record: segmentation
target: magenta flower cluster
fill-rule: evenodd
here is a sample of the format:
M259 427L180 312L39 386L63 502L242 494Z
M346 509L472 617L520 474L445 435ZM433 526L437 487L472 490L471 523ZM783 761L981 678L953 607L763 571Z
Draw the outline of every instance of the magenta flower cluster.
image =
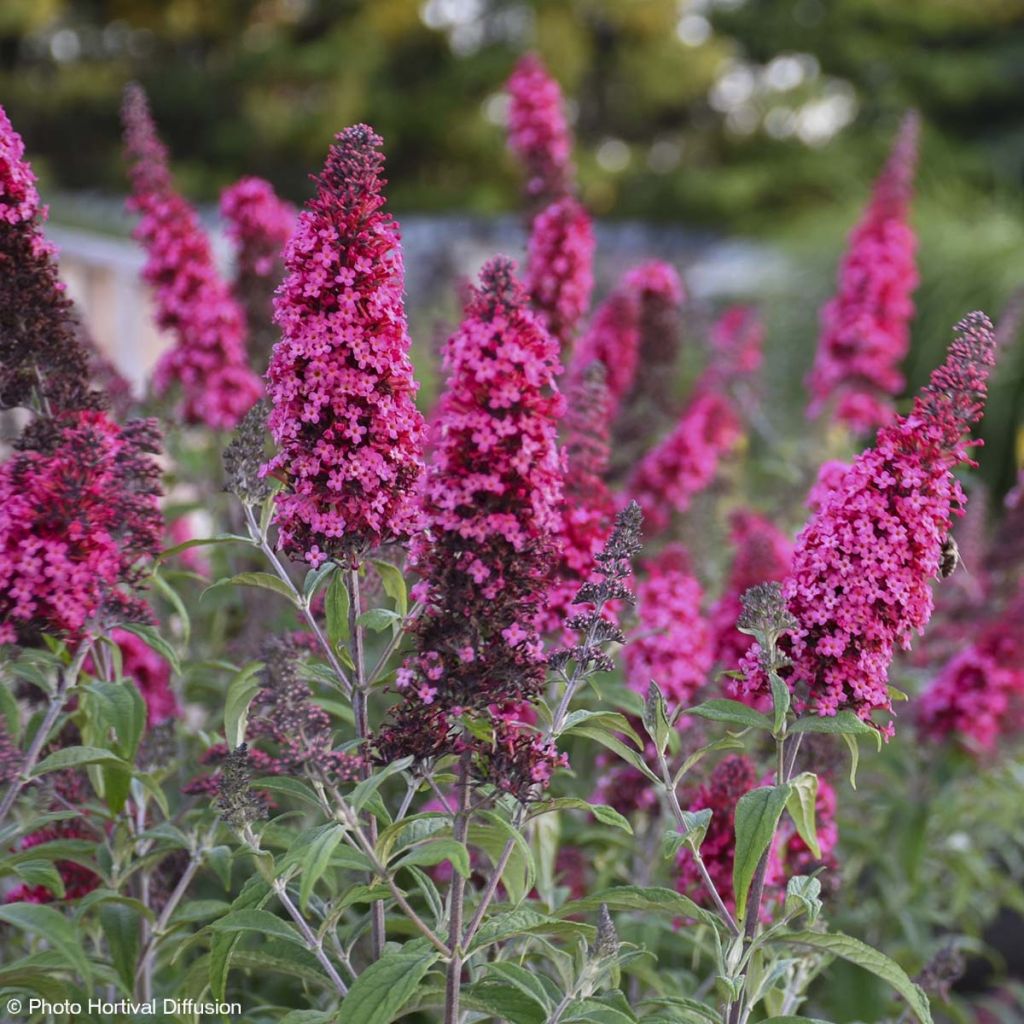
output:
M767 582L781 582L789 573L792 555L792 545L788 537L768 519L748 509L738 509L730 516L730 538L734 551L734 557L722 592L712 608L710 618L716 662L724 670L736 670L753 641L749 635L738 631L736 624L742 610L742 596L750 587Z
M526 284L534 309L542 316L549 331L560 343L564 351L571 344L582 317L589 307L593 285L592 269L595 240L590 218L583 206L574 198L567 196L552 203L533 219L528 245Z
M696 495L708 487L715 477L721 460L742 438L742 425L732 403L720 392L706 391L697 394L685 409L674 429L645 455L632 474L628 483L629 496L639 503L644 512L646 526L650 532L660 531L668 526L674 514L686 512Z
M976 312L959 323L946 362L935 371L910 413L879 431L875 446L858 456L822 501L795 543L792 571L783 585L786 602L799 627L791 633L789 681L801 702L819 715L833 715L847 707L867 721L875 710L891 710L887 675L897 647L909 647L911 636L928 622L933 605L929 583L939 572L943 544L966 499L952 469L969 460L969 429L982 415L988 371L994 361L994 339L990 322ZM763 688L756 643L745 660L753 686Z
M571 137L565 115L563 98L559 85L550 75L536 55L527 53L518 62L506 85L509 100L508 123L509 147L521 162L527 174L526 195L540 207L569 193L573 174Z
M565 403L554 382L560 370L557 344L528 306L526 292L516 279L514 262L498 257L484 266L460 327L445 346L445 365L450 377L437 414L434 458L424 479L422 499L427 531L413 544L413 568L423 577L412 592L425 606L415 627L417 650L397 675L403 700L376 742L381 753L411 753L423 758L473 747L477 774L519 795L546 781L559 757L552 747L523 723L492 715L491 709L526 701L538 694L546 675L536 623L545 601L559 531L563 465L555 431ZM463 714L494 718L494 742L480 742L457 727Z
M250 273L260 277L268 277L282 258L283 252L295 225L297 213L293 206L279 198L270 183L258 177L247 176L222 191L220 202L220 212L227 225L227 233L235 248L237 264L236 275L240 277Z
M829 401L836 401L835 417L861 433L892 420L894 413L890 399L903 389L904 378L899 368L909 349L909 324L914 311L912 294L918 282L915 260L916 239L908 218L919 128L917 116L911 113L904 121L887 164L877 182L869 206L850 239L848 250L839 270L838 291L822 310L822 327L817 355L807 382L812 397L807 414L817 417Z
M210 242L193 207L173 187L166 148L159 139L143 92L137 85L127 88L124 105L125 144L133 190L128 206L141 216L134 235L147 250L147 262L142 276L154 289L158 325L174 335L174 345L160 359L154 375L154 388L159 395L178 385L182 396L181 416L189 424L204 424L215 429L232 429L261 394L261 384L246 362L244 313L216 269Z
M934 739L952 738L977 753L991 752L1002 737L1017 732L1024 723L1024 591L1021 591L996 620L983 629L979 637L952 657L922 694L918 706L918 720L924 734Z
M658 685L671 707L687 706L693 703L694 696L707 682L713 659L712 635L708 623L701 610L703 595L701 586L691 569L687 552L680 545L669 545L648 565L646 575L637 588L637 625L624 650L624 662L628 686L645 695L652 681Z
M274 349L266 379L273 407L268 422L279 451L263 469L285 483L275 502L282 549L315 567L329 559L350 556L386 540L407 537L417 528L415 491L422 469L424 422L414 402L417 388L409 355L410 341L403 302L404 272L398 225L384 209L382 140L369 126L358 125L341 132L331 146L313 198L306 204L286 253L287 274L276 299L275 316L283 336Z
M107 617L149 620L147 607L132 591L141 579L143 565L161 548L162 518L159 509L159 469L151 454L159 450L159 434L153 421L133 421L120 428L104 412L84 411L43 425L34 447L16 451L0 468L0 643L41 631L78 637L89 622Z

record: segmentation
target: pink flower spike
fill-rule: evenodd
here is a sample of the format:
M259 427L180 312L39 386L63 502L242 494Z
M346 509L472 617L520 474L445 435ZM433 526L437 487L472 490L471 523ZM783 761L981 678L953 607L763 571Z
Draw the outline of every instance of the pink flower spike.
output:
M565 114L563 97L558 83L552 78L536 55L527 54L521 57L507 83L506 88L509 98L508 131L508 146L522 163L527 174L526 193L530 200L542 206L570 192L574 170L571 161L572 141Z
M275 301L275 318L283 336L273 351L267 378L272 409L267 422L279 451L262 470L287 481L275 502L281 547L292 557L317 565L329 558L357 557L360 552L389 540L409 537L417 528L415 491L423 466L424 421L415 404L416 384L409 355L410 341L403 302L404 270L398 225L384 209L382 139L365 124L342 131L331 146L313 198L303 210L286 253L287 274Z
M871 202L850 238L847 253L840 267L837 293L822 310L818 352L807 382L811 397L807 415L818 417L830 400L836 399L836 418L861 434L891 421L894 415L891 399L902 391L905 381L899 367L909 348L909 325L915 309L911 297L918 281L915 259L916 237L907 220L918 147L919 119L913 111L906 116L895 141L888 163L876 182Z
M194 209L174 188L168 164L167 151L156 132L144 91L137 84L126 88L123 110L126 149L133 189L128 207L141 215L133 235L148 251L143 277L154 288L158 326L173 333L176 344L160 358L153 380L158 395L177 384L182 394L181 414L185 422L223 430L232 429L261 394L261 383L246 362L244 313L215 267L211 245Z

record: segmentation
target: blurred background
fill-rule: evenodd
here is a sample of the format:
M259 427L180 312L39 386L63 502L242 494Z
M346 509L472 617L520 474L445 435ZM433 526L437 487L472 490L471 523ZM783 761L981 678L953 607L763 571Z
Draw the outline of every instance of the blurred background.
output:
M87 312L98 336L144 329L123 300L137 267L132 250L115 244L131 228L121 209L125 183L117 112L124 82L138 78L148 91L184 193L213 210L219 189L244 174L264 175L288 198L303 201L333 133L350 122L370 121L386 139L391 201L405 228L411 292L436 321L449 280L486 250L521 247L518 173L504 146L502 84L520 52L538 50L570 99L582 198L600 220L599 284L607 285L624 264L650 254L680 263L699 298L729 293L760 294L769 320L769 372L798 389L816 339L816 310L832 288L836 261L906 107L920 109L925 129L914 214L923 280L908 375L914 388L938 360L953 322L973 307L997 317L1011 292L1024 281L1024 0L212 0L4 0L0 7L0 96L25 142L51 206L55 233L79 292L91 289ZM999 489L1013 479L1020 419L1021 359L1000 369L987 424L986 474ZM86 289L83 277L108 263L122 269L105 290L123 301L95 298L99 277ZM135 345L136 377L149 365Z

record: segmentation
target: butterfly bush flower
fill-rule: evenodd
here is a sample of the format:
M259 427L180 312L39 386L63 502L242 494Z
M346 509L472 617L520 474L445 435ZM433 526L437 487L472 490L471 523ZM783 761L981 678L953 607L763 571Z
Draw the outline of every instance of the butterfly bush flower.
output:
M730 538L735 554L722 594L713 606L710 617L716 663L726 670L737 670L753 639L737 629L737 622L743 609L741 597L748 589L760 583L783 580L789 572L792 554L792 544L785 534L769 520L749 510L741 509L732 513L730 520Z
M564 482L565 499L561 508L558 559L542 618L542 632L558 630L569 616L580 586L592 577L598 553L602 550L610 534L615 514L615 501L604 479L609 460L609 439L608 394L603 366L595 362L580 379L570 384L563 423L567 467Z
M458 331L449 339L444 355L449 381L437 411L435 456L424 479L422 500L427 531L414 542L411 565L422 578L412 592L425 606L414 627L417 651L398 672L397 684L404 697L377 739L378 754L387 761L410 753L422 759L473 747L474 774L520 796L546 782L559 758L551 745L520 723L494 720L494 742L476 740L456 727L460 715L492 719L491 709L536 698L545 680L545 666L536 626L544 602L560 526L563 469L555 429L565 405L554 383L560 369L557 344L527 305L526 293L514 276L515 264L501 256L485 264Z
M591 220L585 209L576 199L567 196L554 202L543 210L532 222L528 244L526 284L534 309L541 315L549 331L565 350L572 341L581 318L589 307L593 282L592 270L595 241Z
M235 259L234 294L244 308L253 356L261 360L268 358L277 333L273 323L273 293L283 274L284 250L295 226L298 211L291 204L279 198L270 183L258 177L244 177L222 191L220 199L220 213L226 225L226 232L234 247Z
M58 274L55 250L41 234L47 211L40 201L35 176L24 155L24 144L0 105L0 409L31 404L36 399L50 411L78 409L100 405L99 396L89 390L89 357L80 342L70 303Z
M753 306L737 305L725 310L712 326L710 333L710 363L697 385L698 390L713 390L726 387L738 378L756 373L762 365L765 330L758 310Z
M822 326L818 350L808 381L811 398L807 414L818 417L828 402L835 399L837 419L860 433L890 421L895 416L890 399L902 391L905 381L899 367L909 349L909 326L914 310L911 296L918 282L915 260L916 239L908 219L919 132L917 115L909 114L900 129L887 164L876 183L870 204L852 235L839 271L838 292L822 310Z
M735 856L734 824L736 807L741 797L760 785L755 765L747 756L733 754L719 762L715 767L708 782L698 788L687 809L692 813L711 808L712 814L705 837L701 845L701 855L710 876L727 907L733 911L735 907L732 891L733 868ZM678 856L677 890L701 905L711 906L711 897L702 883L701 875L690 851L684 845ZM776 840L769 850L765 882L768 892L779 885L783 872Z
M154 289L158 326L173 333L175 345L161 357L154 374L154 389L161 395L173 385L180 386L183 401L181 413L186 423L231 430L262 392L259 380L248 366L245 347L245 321L243 311L216 269L210 242L193 207L175 190L169 169L167 151L157 134L145 95L140 86L132 85L126 89L123 112L126 150L133 190L128 206L141 217L133 235L148 252L143 277Z
M706 682L713 659L711 632L701 610L703 595L700 584L691 571L688 555L680 545L669 545L648 568L648 576L637 588L638 625L623 653L628 686L645 695L652 681L656 682L670 705L683 706L690 705L695 694Z
M574 172L571 159L572 141L565 114L561 89L535 54L526 54L520 58L506 85L509 100L508 123L508 146L522 164L527 174L526 193L531 202L542 206L569 193Z
M795 541L792 570L783 586L786 603L798 626L789 636L787 652L793 664L784 671L800 702L818 715L833 715L846 707L867 721L874 710L892 710L886 677L897 647L909 648L913 633L922 631L934 607L929 582L939 573L943 544L964 503L964 492L951 470L969 460L969 429L982 417L988 372L995 358L991 324L983 314L973 313L959 323L946 362L935 370L910 412L879 431L875 446L858 455ZM756 643L744 659L750 686L764 688Z
M628 480L628 493L644 510L645 522L652 532L663 530L668 526L674 513L683 513L688 509L694 497L709 486L715 477L721 460L742 438L742 426L732 403L720 392L705 392L698 395L688 404L674 429L643 457Z
M598 308L589 327L575 346L570 367L570 379L575 379L593 362L604 364L612 404L611 413L613 420L625 401L646 390L640 377L656 378L652 383L664 386L665 368L673 363L678 350L678 312L686 294L678 274L670 265L655 260L631 269L616 288Z
M993 751L1001 737L1018 731L1024 722L1024 591L1021 591L997 620L983 629L980 637L954 655L922 694L918 707L918 720L924 734L935 740L952 738L978 753Z
M143 579L145 563L161 549L162 519L158 506L160 470L152 456L161 448L155 421L133 421L120 428L102 411L85 411L58 419L38 421L21 439L22 448L0 466L0 623L0 642L12 642L20 635L34 635L38 630L77 637L91 619L151 620L145 605L133 592Z
M316 567L329 558L352 557L387 540L407 537L416 527L415 488L421 473L424 422L414 403L417 388L409 355L410 341L403 302L404 272L398 225L384 209L382 139L365 124L340 132L330 149L313 198L306 205L286 252L287 275L275 300L275 318L283 336L274 349L267 377L271 409L268 425L279 450L263 470L286 481L275 502L281 547L290 555Z

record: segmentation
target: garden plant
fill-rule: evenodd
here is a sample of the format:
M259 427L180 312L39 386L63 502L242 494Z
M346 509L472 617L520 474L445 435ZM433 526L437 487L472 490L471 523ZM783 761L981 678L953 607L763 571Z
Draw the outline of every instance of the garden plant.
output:
M234 270L224 275L198 213L178 188L143 90L128 86L122 113L131 209L165 349L145 396L136 396L75 316L22 139L0 109L0 711L0 1010L4 1020L225 1019L292 1024L509 1021L513 1024L841 1024L848 1021L989 1024L1022 1018L1012 985L978 994L958 983L966 962L995 958L986 931L1001 913L1024 908L1024 776L1015 756L1024 719L1024 483L1000 506L975 479L987 391L1020 326L1012 307L998 321L965 309L925 387L908 395L904 375L917 274L911 200L921 122L907 113L844 255L805 385L806 423L797 436L781 436L763 381L765 328L757 306L694 299L677 269L655 260L632 267L598 303L593 300L594 226L574 187L572 141L558 84L527 54L506 82L509 149L523 169L526 258L493 255L458 291L458 320L440 350L410 336L399 225L386 208L385 142L366 124L339 131L300 211L255 177L232 184L220 202ZM437 401L425 402L417 380L439 381Z

